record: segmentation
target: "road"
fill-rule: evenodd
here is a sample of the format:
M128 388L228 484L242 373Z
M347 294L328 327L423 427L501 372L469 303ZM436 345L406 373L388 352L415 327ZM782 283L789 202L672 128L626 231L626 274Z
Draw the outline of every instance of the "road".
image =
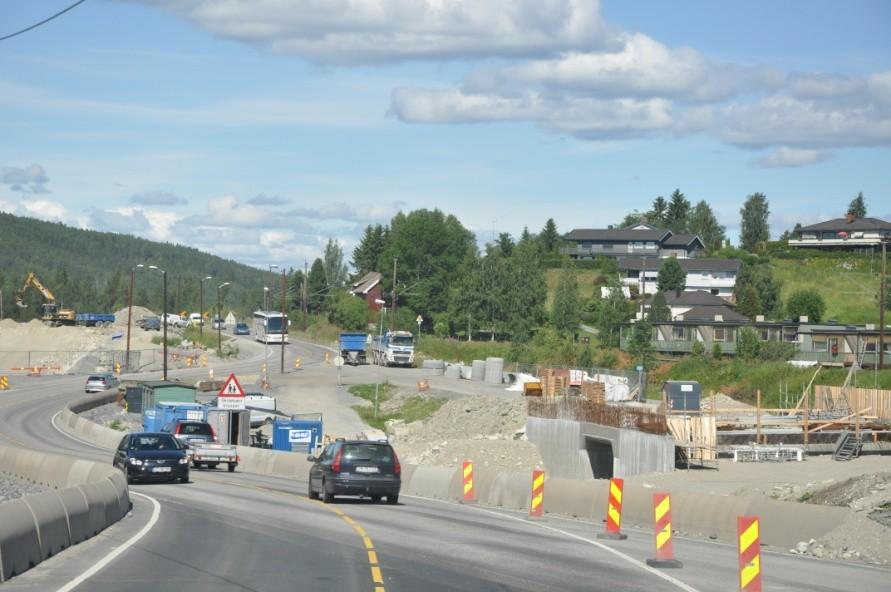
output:
M6 590L153 591L371 591L375 592L492 591L677 591L725 592L736 590L736 547L707 541L675 539L675 555L685 564L682 569L658 571L643 564L654 553L652 532L630 528L627 541L600 542L594 536L603 526L589 522L551 517L535 523L515 512L402 496L397 507L349 499L329 506L306 499L305 475L283 478L216 471L193 471L191 484L132 485L134 508L130 516L96 537L45 562L2 586ZM111 453L71 439L57 430L51 420L67 401L82 395L83 377L42 378L16 383L16 390L0 393L0 439L12 444L110 463ZM852 589L886 590L891 571L767 552L763 558L765 590L826 592ZM288 348L289 361L299 354L306 363L317 363L324 351L314 346L293 343ZM256 368L256 359L235 363L227 369Z

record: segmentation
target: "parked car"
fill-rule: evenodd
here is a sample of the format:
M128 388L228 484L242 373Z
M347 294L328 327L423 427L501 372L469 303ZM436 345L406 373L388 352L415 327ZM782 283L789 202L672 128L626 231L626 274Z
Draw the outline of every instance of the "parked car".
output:
M184 446L171 435L162 433L141 432L124 435L117 449L113 461L114 466L124 471L128 483L138 480L178 480L184 483L189 482L189 460Z
M92 393L101 392L118 386L120 383L119 379L112 373L106 373L102 374L94 374L87 377L85 385L85 393Z
M218 464L226 464L229 472L234 472L239 460L236 446L232 445L219 443L212 426L207 421L187 420L175 420L165 425L161 431L172 435L182 444L188 448L188 455L193 467L198 468L205 466L211 469L216 468Z
M159 317L154 316L152 317L145 317L139 321L140 325L143 330L150 331L161 331L161 322Z
M250 335L250 329L247 323L236 323L234 330L234 335Z
M401 466L395 451L387 441L347 440L338 440L328 445L319 457L309 456L308 460L312 462L308 480L308 494L311 499L317 499L321 496L324 503L331 503L336 495L354 495L370 497L372 501L379 501L385 495L389 504L397 504L401 485Z
M187 321L177 314L171 313L166 313L164 316L165 321L168 325L181 328L187 326Z
M226 324L224 319L218 318L214 318L212 322L212 328L213 330L224 329L226 328Z

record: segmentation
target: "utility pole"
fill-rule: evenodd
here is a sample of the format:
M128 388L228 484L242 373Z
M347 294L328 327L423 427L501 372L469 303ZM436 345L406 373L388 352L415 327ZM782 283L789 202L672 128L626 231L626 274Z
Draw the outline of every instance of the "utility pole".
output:
M880 286L880 302L879 306L880 310L879 345L878 369L882 369L884 366L885 321L885 306L886 295L885 291L887 278L887 267L886 263L887 255L887 238L883 238L882 245L882 260Z
M302 291L302 301L303 323L303 328L305 331L307 327L308 307L307 297L308 275L307 266L307 262L305 259L304 265L304 269Z
M280 373L284 375L285 344L289 329L289 321L285 319L286 291L286 274L283 264L282 268L281 281L281 303L282 323L283 324L282 331L280 362Z
M393 282L391 300L391 330L396 330L396 326L397 294L396 282L397 278L397 264L398 258L394 256L393 278Z

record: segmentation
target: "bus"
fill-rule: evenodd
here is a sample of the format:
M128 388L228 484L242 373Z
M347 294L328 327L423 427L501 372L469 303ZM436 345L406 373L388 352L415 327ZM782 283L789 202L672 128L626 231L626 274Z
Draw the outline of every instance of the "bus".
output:
M258 341L268 344L288 343L288 329L290 322L286 314L274 311L256 311L254 314L254 321L253 325L255 338Z

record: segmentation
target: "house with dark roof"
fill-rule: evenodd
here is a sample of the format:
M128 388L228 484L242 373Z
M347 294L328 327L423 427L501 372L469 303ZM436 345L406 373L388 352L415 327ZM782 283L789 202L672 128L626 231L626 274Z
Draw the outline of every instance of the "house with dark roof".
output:
M686 273L686 292L702 291L732 301L736 279L741 267L740 261L731 259L690 258L677 260L681 267ZM622 283L627 286L637 286L639 294L655 294L657 289L658 272L667 259L661 258L633 257L623 257L618 260L618 267L623 276Z
M669 230L657 228L647 224L638 224L624 228L588 229L574 229L564 236L564 241L569 244L562 249L562 253L576 259L591 259L598 256L616 257L641 256L660 258L668 257L685 258L695 257L705 248L703 242L698 236L686 234L676 234Z
M689 313L694 318L712 318L716 315L727 315L736 314L732 309L727 299L699 290L701 291L667 291L663 292L666 304L669 309L671 319L682 318ZM652 305L654 297L649 297L644 303L644 311L648 311Z
M378 272L369 272L351 284L350 293L355 296L364 299L368 304L370 309L376 312L380 310L380 305L375 301L382 299L382 290L381 283L382 275Z
M849 216L798 228L794 232L795 238L789 240L788 244L793 247L841 250L874 249L880 246L883 241L887 242L891 241L891 223L877 218L858 218Z

